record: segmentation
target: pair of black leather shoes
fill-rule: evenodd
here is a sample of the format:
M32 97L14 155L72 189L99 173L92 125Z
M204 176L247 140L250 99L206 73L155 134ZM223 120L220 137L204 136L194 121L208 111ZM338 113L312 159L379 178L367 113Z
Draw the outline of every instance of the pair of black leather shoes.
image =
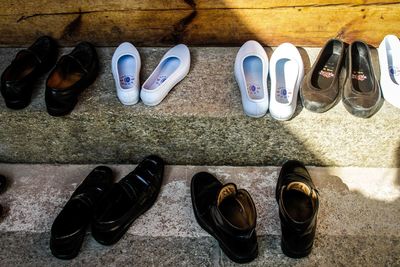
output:
M5 101L7 107L13 109L22 109L29 105L34 85L38 78L53 67L56 62L57 56L57 43L50 37L44 36L37 39L29 48L19 51L9 66L3 71L1 78L1 93Z
M258 256L258 247L256 231L256 208L250 195L246 190L238 189L235 184L229 183L224 185L209 173L201 172L193 176L191 183L191 197L195 217L200 226L215 238L226 255L232 260L239 263L250 262ZM318 193L307 170L301 162L295 161L287 161L282 168L278 180L276 190L276 199L278 203L282 234L281 244L282 250L287 256L294 258L305 257L311 252L314 240L317 222L317 216L319 205Z
M62 116L71 112L76 105L79 94L86 88L93 83L98 73L99 64L97 54L93 45L87 42L82 42L77 45L72 52L61 57L49 75L46 84L45 99L48 113L53 116ZM34 85L38 78L53 67L57 59L57 43L50 37L44 36L37 39L34 44L27 49L20 51L3 73L1 77L1 92L7 106L12 109L22 109L29 105L31 98Z
M300 96L304 107L311 111L321 113L327 111L339 101L343 86L342 101L346 109L352 114L358 117L367 118L376 113L379 109L382 103L382 99L379 83L376 78L371 58L371 52L369 46L365 43L361 41L356 41L350 44L346 54L346 48L347 44L338 39L331 39L323 47L311 69L303 80L300 91ZM338 80L344 63L347 73L344 85Z
M75 191L55 220L51 229L50 249L54 256L61 259L71 259L77 256L81 247L87 228L90 224L93 237L100 243L106 245L110 245L116 243L126 232L135 219L148 210L155 202L160 190L163 176L164 164L161 158L154 156L149 156L144 159L135 169L124 178L117 183L113 184L113 175L110 168L103 166L96 167Z

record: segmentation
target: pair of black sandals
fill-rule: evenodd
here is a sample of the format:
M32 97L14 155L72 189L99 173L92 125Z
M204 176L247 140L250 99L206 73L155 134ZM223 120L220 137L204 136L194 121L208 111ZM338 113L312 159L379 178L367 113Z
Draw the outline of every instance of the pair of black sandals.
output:
M50 247L52 254L56 257L62 259L71 259L77 256L82 245L88 227L91 226L91 232L96 241L104 245L112 245L119 241L129 228L132 223L142 214L152 207L155 202L160 191L163 178L164 168L164 163L162 159L156 156L149 156L144 159L134 170L118 182L113 184L113 174L111 169L105 166L97 166L78 187L72 195L53 223L51 230Z

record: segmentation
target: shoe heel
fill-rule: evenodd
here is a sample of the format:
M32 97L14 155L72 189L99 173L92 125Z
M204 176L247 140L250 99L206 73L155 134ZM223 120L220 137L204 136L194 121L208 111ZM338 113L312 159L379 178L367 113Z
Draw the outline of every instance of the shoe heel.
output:
M92 71L88 77L87 81L86 82L82 87L82 91L86 89L88 87L94 83L99 73L99 63L100 62L96 61L94 69L94 71Z
M286 244L282 238L281 240L281 248L283 253L287 256L291 258L302 258L307 256L311 253L313 245L310 246L310 247L303 251L295 251L289 248Z
M31 101L31 99L30 97L25 99L15 101L11 101L5 100L5 103L7 107L14 110L18 110L23 109L29 105Z

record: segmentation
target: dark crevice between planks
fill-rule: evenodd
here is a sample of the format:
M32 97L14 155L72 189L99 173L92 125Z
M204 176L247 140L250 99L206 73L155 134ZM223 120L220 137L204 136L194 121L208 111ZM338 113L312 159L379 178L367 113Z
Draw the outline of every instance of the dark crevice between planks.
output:
M187 4L191 6L193 10L190 14L179 21L175 24L173 26L173 32L170 34L161 38L161 41L164 42L176 44L183 42L185 31L190 23L194 20L197 15L197 11L196 4L194 0L184 0Z
M25 16L21 16L17 21L18 23L35 17L46 16L51 16L68 15L77 15L82 16L80 15L85 14L97 12L98 11L79 11L77 12L64 12L56 13L58 12L52 13L38 13L30 15Z
M191 6L192 9L196 9L196 4L194 0L184 0L184 2L188 4L190 6Z
M60 39L66 39L71 37L77 34L79 31L81 27L82 23L82 13L79 13L79 15L67 25L64 29Z
M161 12L180 11L184 11L191 10L193 9L185 8L177 8L175 9L125 9L117 10L119 9L101 10L84 11L68 12L63 12L41 13L37 13L30 15L25 15L20 17L17 21L18 23L24 21L28 20L32 18L44 16L56 16L75 15L79 15L95 13L99 13L118 12L144 12L148 11Z

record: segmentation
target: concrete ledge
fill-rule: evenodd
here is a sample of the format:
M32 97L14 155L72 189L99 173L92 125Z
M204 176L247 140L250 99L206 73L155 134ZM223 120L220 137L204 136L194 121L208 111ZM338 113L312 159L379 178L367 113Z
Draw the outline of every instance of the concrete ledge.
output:
M287 257L280 252L280 236L270 235L258 237L259 249L259 255L257 259L249 264L241 265L233 263L220 250L216 241L210 237L189 238L175 237L145 237L128 235L114 246L110 247L101 246L90 236L86 237L82 250L78 257L70 261L62 261L51 256L48 247L49 233L14 232L12 233L2 233L2 242L8 243L7 248L0 249L0 263L4 266L113 266L121 265L128 266L258 266L381 266L398 266L400 262L396 252L399 248L399 238L374 236L369 237L349 236L319 236L313 252L306 258L296 260Z
M340 103L325 114L315 114L299 107L295 118L287 122L277 122L268 115L260 119L253 119L243 115L239 90L233 77L233 64L238 48L191 47L192 65L189 76L172 90L165 100L157 107L146 107L141 103L127 108L117 101L110 68L111 59L114 48L98 48L103 68L94 85L84 92L77 106L71 115L61 118L53 118L46 113L44 101L44 79L37 85L31 106L21 111L13 111L6 108L4 102L0 100L0 162L51 163L136 163L147 154L159 154L171 164L221 165L279 165L289 158L297 158L310 165L329 166L358 166L391 167L400 166L400 111L386 102L376 115L369 119L359 119L350 115ZM167 49L163 48L141 48L142 66L142 82L149 75ZM19 49L0 48L0 71L6 67ZM319 49L301 49L307 71L315 58ZM272 50L268 48L268 54L272 55ZM62 54L70 50L63 48Z
M233 264L221 252L216 241L200 228L194 217L190 200L190 181L192 176L199 171L209 171L225 182L235 182L239 187L249 190L256 204L258 216L257 225L260 246L258 259L250 265L259 266L293 265L310 266L342 265L349 266L394 266L400 264L400 228L398 223L400 194L399 169L349 168L326 168L314 167L309 169L321 196L321 201L315 245L312 254L305 259L293 260L283 255L280 248L280 225L277 206L274 196L276 182L279 171L278 167L212 167L190 166L168 166L160 196L153 208L136 220L122 240L112 247L98 245L90 235L84 242L81 254L74 261L66 262L55 259L50 253L48 246L49 232L52 222L78 184L90 172L94 165L38 165L0 164L0 172L11 178L11 184L7 191L0 196L0 202L6 209L6 213L0 222L0 234L3 246L0 246L0 266L17 265L93 265L122 263L139 265L192 266L228 266ZM112 165L117 180L135 168L130 165Z

